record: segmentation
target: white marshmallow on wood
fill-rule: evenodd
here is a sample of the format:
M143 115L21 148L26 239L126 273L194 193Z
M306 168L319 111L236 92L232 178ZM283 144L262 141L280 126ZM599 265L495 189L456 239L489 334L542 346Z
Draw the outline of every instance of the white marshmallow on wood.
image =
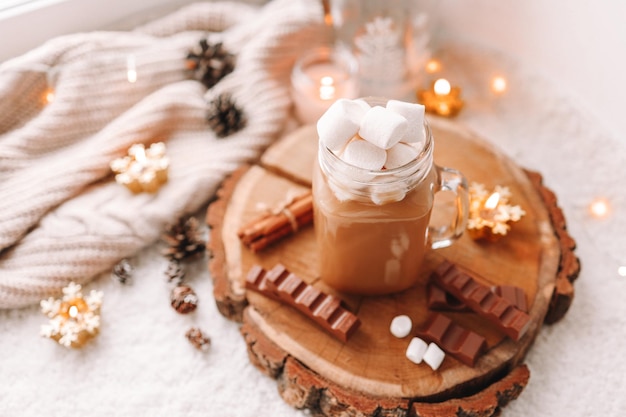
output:
M356 100L340 99L333 103L319 119L317 123L317 129L319 140L329 149L337 154L359 130L363 117L369 109L369 105L365 102L357 103ZM363 106L364 103L367 107Z
M445 352L438 346L434 343L430 343L423 357L424 362L428 364L433 370L437 370L443 361L445 357Z
M415 160L419 153L417 149L413 146L406 143L400 142L387 150L387 158L385 164L385 168L392 169L400 167L405 165L413 160Z
M398 315L392 319L390 327L390 331L395 337L399 338L403 338L407 336L411 332L412 328L412 322L409 316L405 315Z
M409 143L414 143L424 141L424 127L423 129L424 122L425 106L420 104L394 100L389 100L387 103L386 108L404 117L408 123L408 128L404 136L401 141Z
M426 352L428 347L427 343L418 337L414 337L409 344L406 351L406 357L412 362L416 364L420 364L421 363Z
M378 147L387 150L402 140L408 129L408 123L406 118L386 108L375 106L368 110L363 119L359 130L359 134L362 138Z
M378 147L371 143L361 139L357 139L348 143L340 157L344 161L349 164L363 169L372 170L381 170L383 167L387 157L386 151Z

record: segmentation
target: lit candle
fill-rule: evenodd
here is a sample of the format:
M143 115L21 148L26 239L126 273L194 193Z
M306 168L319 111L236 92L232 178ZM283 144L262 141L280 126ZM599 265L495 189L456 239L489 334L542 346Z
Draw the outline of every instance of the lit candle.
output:
M303 123L315 123L334 101L341 98L347 98L352 99L358 97L358 87L356 74L357 70L357 64L353 57L347 52L341 52L328 48L319 48L311 51L298 60L294 66L291 77L292 89L292 97L294 102L296 117Z
M457 87L453 87L448 80L442 78L435 81L429 90L420 90L418 93L418 101L425 106L427 112L447 117L451 117L457 114L462 108L464 104L460 97L461 88Z
M40 302L41 311L50 319L49 323L41 326L41 335L49 338L68 348L76 348L80 347L91 338L98 334L100 325L100 310L103 296L102 292L93 290L87 295L83 295L79 284L71 283L63 289L63 299L49 298Z
M510 229L509 223L518 221L527 213L519 206L514 206L510 205L508 200L511 194L507 187L496 186L494 191L489 195L484 185L477 183L472 183L469 188L469 194L470 202L467 228L470 236L475 239L480 239L497 240L498 238L506 235Z
M323 76L320 81L321 87L320 85L319 93L320 99L325 100L330 100L334 98L335 94L334 79L330 76Z
M134 144L129 148L127 156L113 160L110 164L111 170L116 174L115 178L118 183L125 186L134 193L147 192L156 192L163 183L167 182L168 177L169 159L166 154L165 144L161 142L153 144L146 150L143 144Z

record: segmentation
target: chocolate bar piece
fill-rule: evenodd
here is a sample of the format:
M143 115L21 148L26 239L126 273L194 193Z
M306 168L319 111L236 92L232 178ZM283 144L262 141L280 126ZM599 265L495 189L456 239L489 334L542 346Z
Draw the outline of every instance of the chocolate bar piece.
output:
M473 366L480 355L487 350L487 344L485 338L474 332L465 328L454 322L449 318L439 313L432 313L429 317L425 326L418 334L422 338L439 346L446 352L468 366Z
M463 312L472 310L452 295L436 285L429 283L427 286L427 298L428 308L432 310L447 311L452 311ZM491 290L495 293L508 301L521 311L528 312L528 306L525 293L523 289L519 287L510 285L493 286Z
M491 291L489 287L478 282L472 277L449 262L445 261L434 272L432 278L435 283L453 295L482 317L492 322L513 340L517 341L527 332L530 322L529 315L517 308L510 302L499 295Z
M452 311L463 312L472 310L456 298L435 284L429 283L427 286L427 302L428 308L432 310Z
M522 311L528 313L528 306L525 293L523 289L519 287L510 285L502 285L494 287L493 290L496 294L507 300L517 308Z
M279 264L268 271L258 265L253 266L248 273L245 284L247 288L267 296L277 301L286 303L294 307L313 320L329 333L345 343L360 325L360 320L352 313L343 307L339 299L323 292L319 289L304 282L301 278L290 272L283 265Z

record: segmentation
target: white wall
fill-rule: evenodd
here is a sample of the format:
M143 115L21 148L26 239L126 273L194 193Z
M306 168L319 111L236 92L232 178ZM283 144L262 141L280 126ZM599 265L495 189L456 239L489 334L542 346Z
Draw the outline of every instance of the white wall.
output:
M506 52L530 68L544 75L585 102L588 106L615 136L626 144L626 54L626 0L412 0L432 14L436 38L461 38ZM53 35L120 26L121 21L129 28L134 20L138 23L179 7L194 0L38 0L52 5L47 9L32 11L21 16L0 20L0 62L36 46ZM261 3L265 0L246 0L255 3Z
M436 38L462 38L506 52L525 65L552 80L561 87L567 89L585 104L617 139L626 144L626 1L616 0L432 0L425 2L418 0L432 13L437 27Z
M0 62L7 60L39 45L51 37L78 32L114 27L122 21L126 22L131 18L144 22L156 16L161 15L170 10L174 10L184 4L193 2L190 0L38 0L25 2L23 6L13 8L0 14Z

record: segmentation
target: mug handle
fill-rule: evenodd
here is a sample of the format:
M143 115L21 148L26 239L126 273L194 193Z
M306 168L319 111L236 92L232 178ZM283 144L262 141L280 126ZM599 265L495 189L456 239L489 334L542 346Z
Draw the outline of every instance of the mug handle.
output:
M449 225L435 228L429 225L429 233L431 248L438 249L448 247L464 233L467 223L469 211L469 201L467 180L461 172L450 168L435 166L439 180L439 187L434 191L451 191L455 196L456 214Z

